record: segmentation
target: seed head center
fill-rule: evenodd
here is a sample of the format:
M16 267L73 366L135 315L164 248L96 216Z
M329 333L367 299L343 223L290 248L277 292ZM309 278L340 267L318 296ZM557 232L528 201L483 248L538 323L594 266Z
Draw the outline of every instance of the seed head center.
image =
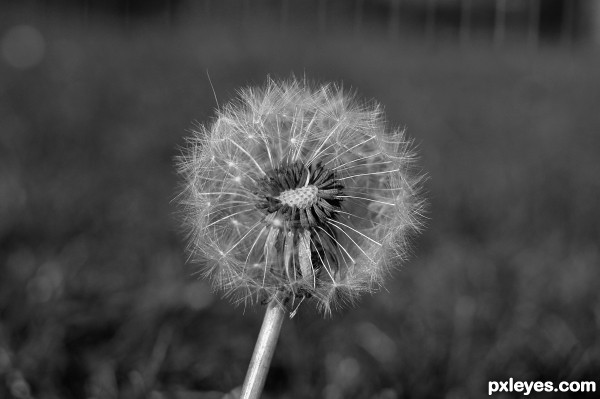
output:
M317 186L312 185L294 189L292 189L281 192L278 198L281 203L292 207L296 207L302 209L308 208L317 202L318 198L317 196L318 190Z

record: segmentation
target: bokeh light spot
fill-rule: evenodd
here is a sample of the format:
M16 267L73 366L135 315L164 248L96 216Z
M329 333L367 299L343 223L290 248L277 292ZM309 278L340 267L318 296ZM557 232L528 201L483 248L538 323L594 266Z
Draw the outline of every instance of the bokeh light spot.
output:
M28 25L20 25L12 28L7 31L2 38L1 47L2 56L6 63L15 68L20 69L27 69L35 66L41 62L44 56L45 50L45 41L43 35L35 27Z
M195 310L203 309L207 307L212 303L214 298L209 285L202 281L198 281L190 284L185 287L183 293L184 302L191 308Z

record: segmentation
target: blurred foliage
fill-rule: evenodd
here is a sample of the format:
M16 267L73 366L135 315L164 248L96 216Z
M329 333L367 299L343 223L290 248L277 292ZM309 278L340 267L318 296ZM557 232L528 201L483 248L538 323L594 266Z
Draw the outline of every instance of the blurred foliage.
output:
M264 310L234 308L193 276L197 266L186 264L185 246L172 201L179 189L173 161L193 121L208 121L216 105L207 70L220 105L234 97L238 86L262 83L268 74L285 77L292 73L321 81L333 80L385 104L390 124L406 126L420 148L422 168L431 176L425 187L430 204L428 230L414 242L414 256L379 294L363 299L359 306L322 321L309 305L303 305L295 318L285 323L266 387L265 397L296 398L478 398L486 394L488 380L593 380L600 369L599 228L600 120L600 60L594 52L551 48L531 49L512 47L494 51L477 45L466 49L447 44L433 48L417 42L386 43L376 36L359 38L342 33L325 37L263 25L248 31L207 26L195 28L135 27L124 29L66 19L59 24L24 20L36 27L45 43L40 63L18 70L4 51L0 71L0 397L73 398L219 398L242 383ZM3 44L9 28L21 20L3 18Z

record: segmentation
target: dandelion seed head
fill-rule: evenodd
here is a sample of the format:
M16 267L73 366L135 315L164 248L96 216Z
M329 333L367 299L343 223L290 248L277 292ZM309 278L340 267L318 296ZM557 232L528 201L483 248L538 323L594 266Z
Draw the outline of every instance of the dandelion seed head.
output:
M243 89L237 100L221 108L211 126L199 128L189 140L189 149L177 162L186 185L180 199L190 235L189 249L192 256L202 262L202 273L229 296L243 302L258 302L272 299L283 291L290 302L312 297L324 313L355 301L361 293L374 291L382 284L387 274L405 257L408 236L419 229L420 201L417 194L419 178L411 173L414 157L402 130L387 130L381 107L376 104L360 103L350 94L332 85L314 86L292 79L279 82L269 80L264 87Z

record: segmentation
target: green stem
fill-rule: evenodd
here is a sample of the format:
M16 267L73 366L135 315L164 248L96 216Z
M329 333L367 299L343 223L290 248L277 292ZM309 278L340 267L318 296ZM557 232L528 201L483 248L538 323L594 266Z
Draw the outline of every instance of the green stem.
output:
M284 310L280 303L275 299L270 301L266 311L263 322L254 350L242 389L240 399L258 399L261 395L272 358L277 342L285 314Z

